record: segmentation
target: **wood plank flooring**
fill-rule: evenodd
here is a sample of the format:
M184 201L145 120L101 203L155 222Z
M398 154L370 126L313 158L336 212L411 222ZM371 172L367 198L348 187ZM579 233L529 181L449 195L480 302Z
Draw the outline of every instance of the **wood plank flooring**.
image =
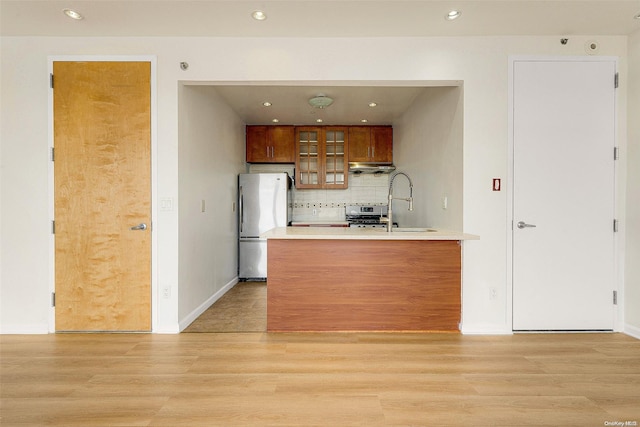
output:
M0 335L0 426L477 426L606 426L613 422L640 423L640 341L622 334L522 334L510 336L467 336L458 334L340 333L323 334L203 333L168 335L136 334L96 334Z
M239 282L210 307L183 331L188 333L193 332L266 332L267 326L267 282Z

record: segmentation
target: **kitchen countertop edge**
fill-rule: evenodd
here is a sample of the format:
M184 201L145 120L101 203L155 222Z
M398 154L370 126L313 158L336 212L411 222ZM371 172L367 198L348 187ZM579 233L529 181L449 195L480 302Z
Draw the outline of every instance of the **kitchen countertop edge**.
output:
M320 221L300 221L292 222L291 225L294 226L348 226L350 222L344 221L324 221L318 220Z
M435 240L479 240L480 236L454 231L436 229L436 231L420 232L388 232L384 229L376 228L321 227L278 227L263 233L260 237L268 239L323 240Z

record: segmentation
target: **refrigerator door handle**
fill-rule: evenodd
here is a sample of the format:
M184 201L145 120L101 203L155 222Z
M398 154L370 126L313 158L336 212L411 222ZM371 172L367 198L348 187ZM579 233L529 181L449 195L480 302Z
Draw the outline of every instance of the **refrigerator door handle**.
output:
M243 200L243 188L241 185L239 188L239 207L240 227L240 231L242 234L243 230L244 217Z

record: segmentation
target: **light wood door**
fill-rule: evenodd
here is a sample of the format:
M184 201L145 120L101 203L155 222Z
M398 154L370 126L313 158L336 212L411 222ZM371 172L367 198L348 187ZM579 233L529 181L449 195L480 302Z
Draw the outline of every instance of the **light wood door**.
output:
M519 61L514 64L513 111L514 164L513 211L513 329L518 330L608 330L613 329L614 255L614 198L615 90L614 86L615 60Z
M55 251L56 331L149 331L151 327L151 232L150 93L150 62L54 62L54 107ZM145 223L146 229L136 231L130 228Z

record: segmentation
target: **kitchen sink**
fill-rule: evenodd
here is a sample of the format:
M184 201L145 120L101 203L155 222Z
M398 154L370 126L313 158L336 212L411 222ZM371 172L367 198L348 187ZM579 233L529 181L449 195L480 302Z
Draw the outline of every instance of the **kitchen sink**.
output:
M425 228L411 227L405 228L395 227L397 228L392 228L392 232L435 232L438 230L431 228Z

